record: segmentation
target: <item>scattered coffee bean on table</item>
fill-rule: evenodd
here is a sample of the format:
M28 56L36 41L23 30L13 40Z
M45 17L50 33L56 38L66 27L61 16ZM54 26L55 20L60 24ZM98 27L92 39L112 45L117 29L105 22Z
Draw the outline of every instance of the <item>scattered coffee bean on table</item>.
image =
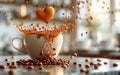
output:
M99 65L98 64L94 64L94 69L98 69Z
M117 67L119 65L117 63L113 63L113 67Z
M91 65L87 64L86 63L85 68L90 68L90 66Z
M11 65L15 65L15 62L11 62Z
M73 56L70 56L71 59L75 58L75 56L71 55Z
M82 64L78 64L78 67L82 67Z
M10 58L14 59L16 57L14 55Z
M97 61L100 62L102 61L98 58Z
M80 72L85 72L85 69L80 69Z
M85 62L90 62L90 60L89 59L85 59Z
M103 62L105 65L109 63L106 62Z
M101 63L97 63L99 67L100 66L103 65Z
M76 51L75 53L72 55L76 57L77 55Z
M68 67L68 66L64 64L65 65L60 66L65 69Z
M9 64L11 63L6 63L7 66L11 65Z
M9 68L17 68L17 66L15 65L11 65L13 64L9 65Z
M9 59L5 59L6 63L8 60Z
M31 66L29 65L24 67L29 70L34 70L34 66Z
M88 69L89 68L85 69L85 73L89 73L91 71Z
M44 57L36 59L32 59L24 60L26 59L21 59L17 61L16 60L17 65L30 66L35 66L48 65L61 65L62 68L64 68L68 66L70 62L69 60L66 61L61 59L57 59L48 55L49 56L45 55L47 56L42 56Z
M6 66L4 65L0 65L0 69L6 69Z
M45 67L41 66L40 65L39 70L43 70L44 68Z
M77 65L77 62L73 62L74 65Z
M94 63L92 62L88 63L91 65L94 65Z

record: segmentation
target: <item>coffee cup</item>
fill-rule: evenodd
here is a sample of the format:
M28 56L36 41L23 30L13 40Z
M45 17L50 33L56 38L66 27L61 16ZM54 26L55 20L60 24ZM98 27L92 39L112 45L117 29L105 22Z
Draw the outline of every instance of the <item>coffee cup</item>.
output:
M61 49L63 42L63 36L64 35L60 34L56 37L53 39L52 48L49 47L49 44L47 40L45 39L44 38L44 37L37 38L37 36L35 35L30 34L32 35L24 35L26 36L19 38L21 37L16 37L12 40L12 44L15 49L21 52L29 55L30 57L35 58L40 58L48 54L48 53L52 53L54 57L57 57Z

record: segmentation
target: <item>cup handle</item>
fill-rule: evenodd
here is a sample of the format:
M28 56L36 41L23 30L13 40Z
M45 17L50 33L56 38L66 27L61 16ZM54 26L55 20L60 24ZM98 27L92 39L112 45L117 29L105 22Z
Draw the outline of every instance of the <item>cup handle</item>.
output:
M24 45L23 39L20 38L19 37L17 37L12 40L12 45L16 50L18 50L19 52L22 52L22 53L27 54L27 51L26 52L25 45ZM19 44L17 43L18 41L17 40L19 40L21 42L21 49L16 46L16 43ZM17 42L16 41L17 41ZM24 48L23 47L24 47ZM22 48L23 48L23 49ZM24 50L23 50L24 49Z

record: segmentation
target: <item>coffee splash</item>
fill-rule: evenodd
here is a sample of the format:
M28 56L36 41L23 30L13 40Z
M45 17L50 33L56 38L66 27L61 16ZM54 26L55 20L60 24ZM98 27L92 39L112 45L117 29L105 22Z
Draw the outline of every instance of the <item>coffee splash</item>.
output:
M56 25L53 25L53 29L48 29L44 27L39 28L39 30L36 29L39 27L35 26L31 26L30 29L27 29L23 27L23 24L15 26L17 27L19 31L25 35L36 35L36 36L38 39L42 37L47 40L50 48L53 49L52 46L53 41L55 37L56 37L60 34L67 31L68 27L67 25L62 25L61 28L57 28Z

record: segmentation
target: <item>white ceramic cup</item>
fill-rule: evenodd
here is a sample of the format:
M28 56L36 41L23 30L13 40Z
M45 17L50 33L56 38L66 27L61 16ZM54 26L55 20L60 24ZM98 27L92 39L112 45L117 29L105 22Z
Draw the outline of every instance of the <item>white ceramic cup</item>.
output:
M50 50L52 49L48 47L48 41L42 37L41 37L38 39L36 35L27 35L24 37L23 38L17 37L12 40L12 44L15 49L21 52L26 53L30 55L30 57L35 58L41 58L44 54L45 56L48 52L52 52L50 53L55 54L54 57L57 57L61 49L63 42L63 36L64 35L60 34L58 36L54 38L53 43L52 45L55 50ZM21 43L20 47L17 46L16 43ZM42 51L42 56L41 54Z

